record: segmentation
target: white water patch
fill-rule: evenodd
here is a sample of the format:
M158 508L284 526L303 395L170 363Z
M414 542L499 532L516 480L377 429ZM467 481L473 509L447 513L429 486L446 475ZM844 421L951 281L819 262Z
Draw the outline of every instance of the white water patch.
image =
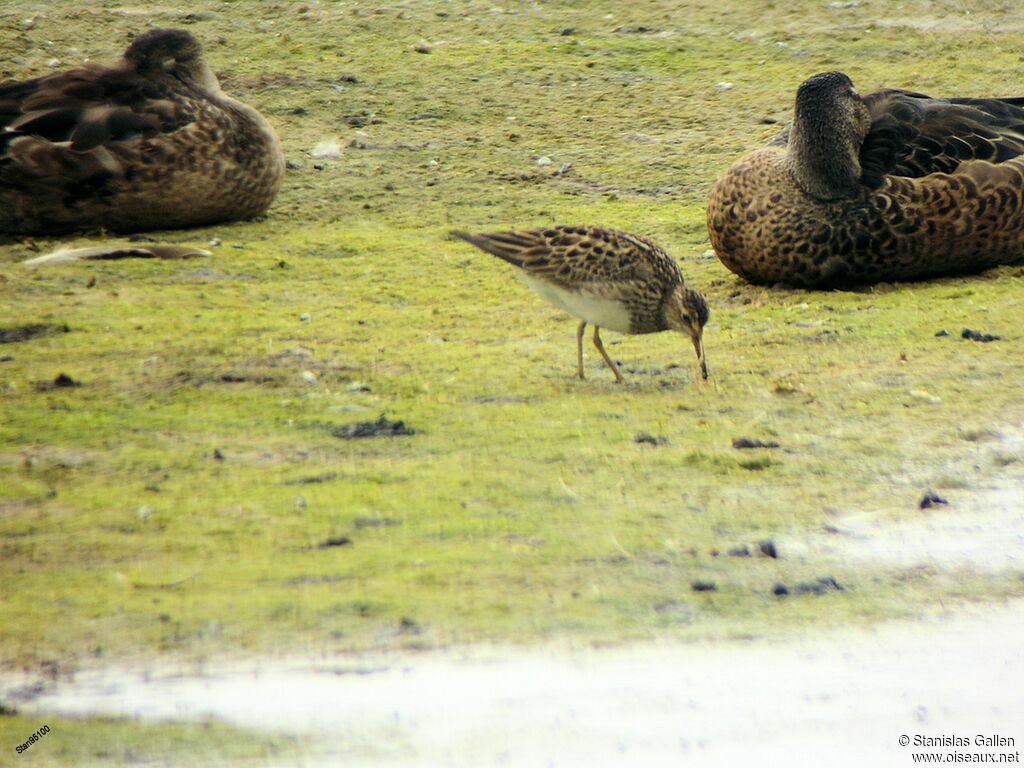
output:
M949 503L914 512L902 519L866 514L847 515L835 519L828 532L813 536L782 537L780 547L790 556L800 556L828 563L848 563L858 561L904 567L927 565L942 571L969 569L985 572L1015 570L1024 573L1024 487L1012 486L979 491L967 490L942 493Z
M981 443L972 459L980 466L1005 465L997 480L989 480L989 487L966 487L938 490L945 503L936 503L924 509L912 509L899 518L862 511L836 515L829 520L826 532L809 536L804 533L779 539L788 556L799 556L828 563L848 563L858 561L899 567L930 566L942 571L969 569L982 572L1014 571L1024 573L1024 469L1024 437L1016 428L1007 427L988 433L991 440Z
M389 768L590 766L885 765L911 765L910 749L900 746L899 737L998 734L1024 745L1024 606L1017 602L988 612L934 617L875 630L812 632L788 641L633 646L615 649L485 649L323 660L259 661L195 670L148 672L111 668L82 672L18 706L24 713L77 715L102 714L151 720L217 718L241 726L296 734L312 746L311 755L279 765L385 767ZM11 702L12 679L0 677L0 692Z

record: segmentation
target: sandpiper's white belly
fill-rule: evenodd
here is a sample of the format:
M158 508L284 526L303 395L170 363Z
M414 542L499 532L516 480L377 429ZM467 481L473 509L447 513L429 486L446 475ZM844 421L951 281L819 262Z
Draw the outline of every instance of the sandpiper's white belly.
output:
M554 285L542 279L532 276L519 268L516 272L525 285L555 306L593 325L628 334L631 330L631 321L629 313L625 306L620 302L600 296L584 288L567 290Z

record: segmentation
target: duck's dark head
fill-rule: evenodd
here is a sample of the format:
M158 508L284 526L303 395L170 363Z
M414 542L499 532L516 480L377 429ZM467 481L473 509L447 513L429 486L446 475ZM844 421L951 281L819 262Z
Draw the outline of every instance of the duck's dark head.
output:
M861 145L869 129L871 121L869 110L855 90L849 77L842 72L828 72L813 76L801 84L796 95L794 120L789 139L789 164L795 179L804 192L822 201L835 200L857 194L861 187L861 169L858 157Z
M201 43L187 30L155 28L138 35L124 53L125 62L133 69L143 74L152 76L162 72L175 78L189 86L215 93L220 91L219 83L205 61Z

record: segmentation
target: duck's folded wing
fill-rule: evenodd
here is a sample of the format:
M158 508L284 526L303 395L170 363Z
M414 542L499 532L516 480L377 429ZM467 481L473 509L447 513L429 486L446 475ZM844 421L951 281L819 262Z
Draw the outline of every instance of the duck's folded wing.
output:
M870 187L877 187L886 174L919 177L935 172L952 172L961 163L968 160L983 160L1000 163L1024 154L1024 98L988 99L972 98L932 99L922 94L889 89L864 96L872 117L872 125L861 147L860 156L863 182Z
M0 86L0 159L19 136L31 136L56 144L63 144L76 152L85 152L104 145L175 131L196 119L196 107L191 101L174 97L166 87L126 70L89 66L69 72Z

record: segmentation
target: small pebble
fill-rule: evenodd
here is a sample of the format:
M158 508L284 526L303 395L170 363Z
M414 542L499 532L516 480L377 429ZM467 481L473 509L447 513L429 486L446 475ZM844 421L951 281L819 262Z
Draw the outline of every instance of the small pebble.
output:
M697 592L710 591L717 591L717 584L713 581L707 581L699 580L692 582L691 586L692 590Z
M360 422L332 427L330 431L333 436L345 439L349 439L382 436L406 436L416 434L416 430L405 425L403 421L399 420L392 421L382 415L375 421Z
M315 383L318 379L317 374L309 370L304 370L301 374L303 381L310 384Z
M640 432L634 436L634 442L638 444L649 444L655 446L659 446L667 444L667 439L661 436L655 436L645 432Z
M968 328L964 328L961 334L962 338L978 342L986 343L998 340L1001 338L1000 336L976 331Z
M342 148L338 141L333 139L328 139L318 142L310 151L310 155L315 158L325 158L336 159L342 157Z
M776 448L780 447L779 443L772 441L764 441L754 438L741 437L732 439L732 445L733 449Z
M318 544L318 548L324 549L325 548L338 547L351 545L352 541L348 536L339 536L335 537L330 537Z
M427 42L422 40L416 44L414 48L415 52L422 54L430 54L432 51L432 46Z
M766 556L773 559L778 559L778 554L777 549L773 540L763 540L758 543L759 551Z
M942 403L941 398L926 391L922 390L910 390L909 394L916 400L933 405L937 405Z
M539 166L549 166L553 165L553 161L549 158L545 156L543 156L536 159L536 164Z
M423 632L421 625L413 619L408 617L402 617L399 623L399 629L400 633L405 634L419 635Z
M815 580L799 583L795 588L796 594L807 594L822 595L830 591L845 591L845 587L840 584L831 576L826 576Z
M947 505L949 502L932 490L928 490L923 496L919 502L919 509L926 509L938 504Z
M716 84L717 88L721 90L729 90L734 87L732 83L728 82L720 82Z

